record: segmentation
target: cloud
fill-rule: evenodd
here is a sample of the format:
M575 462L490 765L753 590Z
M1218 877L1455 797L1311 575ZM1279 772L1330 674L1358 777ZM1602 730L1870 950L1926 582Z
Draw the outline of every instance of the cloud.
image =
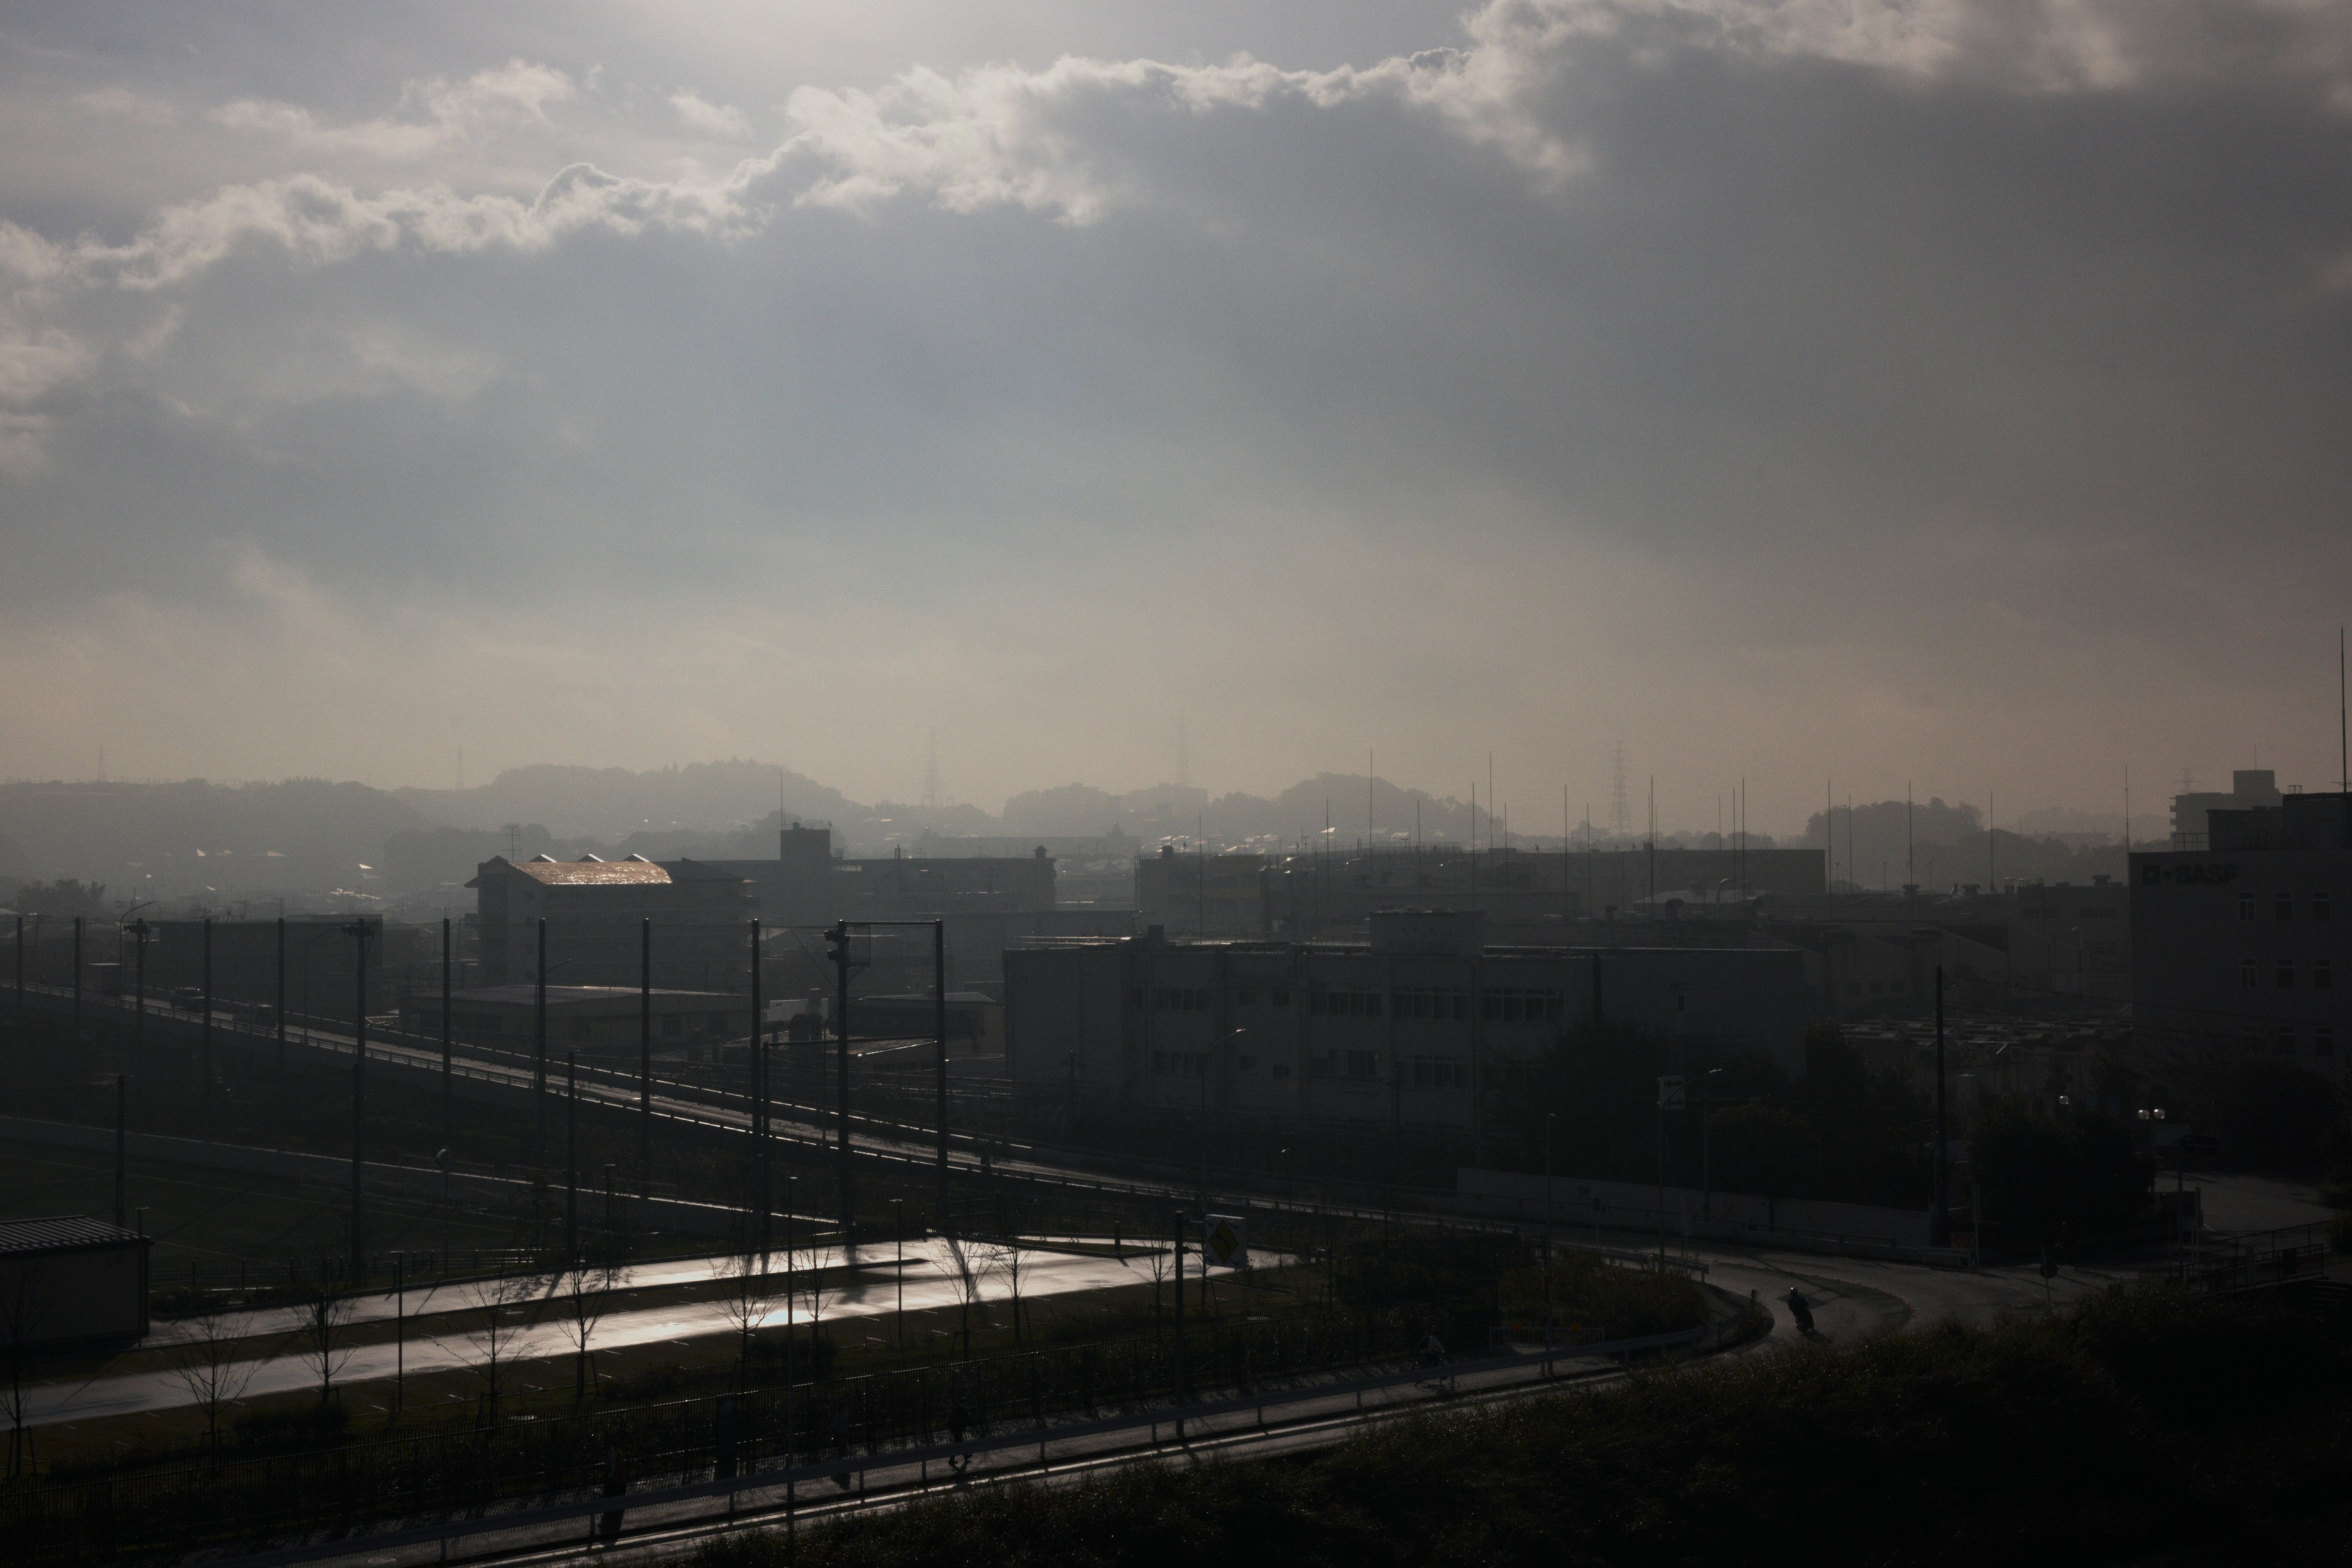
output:
M321 266L408 244L428 252L463 254L494 247L539 250L570 234L595 226L627 235L657 228L720 236L740 232L760 220L749 199L750 187L772 166L755 159L709 183L650 181L617 176L583 163L564 168L530 201L493 194L462 194L438 184L367 194L312 174L226 187L208 197L167 207L131 240L120 245L86 241L70 254L79 274L133 289L152 289L184 281L250 244L275 247L302 265Z
M691 130L700 134L733 140L747 138L752 133L750 121L742 110L733 106L711 104L692 89L680 89L668 100L681 121Z
M409 83L402 94L403 118L383 117L341 124L322 121L307 108L278 101L240 99L215 109L209 117L229 129L281 139L305 149L354 153L387 161L412 160L431 154L457 142L483 138L520 127L550 124L549 107L573 101L578 90L566 72L518 58L457 83L436 78Z

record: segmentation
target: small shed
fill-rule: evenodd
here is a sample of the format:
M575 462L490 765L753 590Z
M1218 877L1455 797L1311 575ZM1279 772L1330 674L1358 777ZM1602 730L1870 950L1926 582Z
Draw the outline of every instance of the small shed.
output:
M58 1216L0 1223L0 1347L44 1350L138 1340L148 1332L149 1237L108 1223L82 1216Z

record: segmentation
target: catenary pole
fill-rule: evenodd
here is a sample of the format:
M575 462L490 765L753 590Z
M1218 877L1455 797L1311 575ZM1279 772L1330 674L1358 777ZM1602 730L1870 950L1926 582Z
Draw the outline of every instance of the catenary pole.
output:
M648 915L641 921L640 987L640 1197L650 1199L650 1173L652 1145L652 1013L651 952L652 921Z

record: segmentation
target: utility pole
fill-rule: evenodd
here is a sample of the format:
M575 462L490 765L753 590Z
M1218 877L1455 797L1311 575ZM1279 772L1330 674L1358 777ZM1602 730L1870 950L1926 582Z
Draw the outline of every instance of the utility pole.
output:
M364 920L358 920L343 930L355 940L355 1011L353 1026L352 1104L351 1187L351 1289L357 1289L365 1283L365 1267L362 1185L364 1150L364 1083L367 973L366 949L372 931Z
M641 1198L650 1199L650 1172L652 1143L652 1012L651 951L652 920L648 915L641 922L640 1033L640 1134Z
M446 1147L452 1136L453 1116L453 934L451 919L445 915L441 923L441 1031L442 1144Z
M1939 963L1935 969L1934 987L1937 1075L1935 1106L1936 1143L1933 1164L1933 1192L1934 1208L1930 1228L1930 1245L1946 1246L1949 1242L1947 1164L1948 1150L1946 1046L1943 967Z
M82 994L82 960L84 917L76 914L73 919L72 951L72 1010L74 1040L78 1047L83 1037Z
M580 1257L578 1239L578 1173L576 1143L578 1096L576 1051L567 1051L566 1162L565 1231L563 1264L567 1268L576 1266Z
M935 984L935 1071L937 1105L936 1208L942 1235L948 1233L950 1119L949 1115L948 1027L944 952L944 920L933 921Z
M771 1103L768 1078L769 1068L763 1019L762 973L760 919L751 920L750 987L751 1019L749 1061L751 1097L751 1127L753 1142L753 1176L758 1203L758 1244L763 1259L771 1250L772 1235Z
M214 1002L212 963L212 918L206 915L202 923L202 953L203 1008L201 1030L203 1092L205 1104L209 1110L213 1092Z
M855 1202L850 1106L850 985L852 970L849 922L838 919L827 937L836 970L835 1025L836 1043L836 1088L838 1145L838 1197L845 1247L855 1247Z
M286 922L282 913L275 921L275 985L274 1032L276 1057L277 1092L282 1094L285 1075L286 1020Z
M116 1078L116 1116L114 1162L114 1223L118 1229L126 1227L127 1078L119 1073Z
M546 1137L548 1058L547 1017L547 920L541 916L536 922L536 970L534 1022L533 1090L534 1124L533 1136L533 1163L543 1168Z
M1185 1352L1184 1300L1185 1213L1181 1207L1172 1211L1174 1321L1176 1396L1179 1403L1184 1403L1189 1397Z

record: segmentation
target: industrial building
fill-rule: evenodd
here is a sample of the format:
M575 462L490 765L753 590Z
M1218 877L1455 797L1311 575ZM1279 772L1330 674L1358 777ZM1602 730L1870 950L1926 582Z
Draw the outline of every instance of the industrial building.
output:
M1533 1062L1564 1033L1600 1023L1634 1027L1681 1047L1693 1066L1759 1051L1799 1074L1813 1006L1803 954L1789 947L1487 947L1482 911L1380 910L1370 916L1368 942L1349 944L1269 941L1183 942L1153 931L1138 939L1048 943L1006 954L1006 1065L1016 1084L1036 1091L1210 1113L1409 1128L1479 1130L1518 1065Z
M2338 917L2352 884L2352 795L2286 792L2274 805L2207 809L2205 839L2195 847L2131 856L2130 900L2133 1024L2152 1043L2229 1047L2240 1052L2276 1054L2340 1079L2347 1038L2343 978L2352 967L2352 921Z
M1400 906L1484 911L1498 930L1664 908L1672 900L1688 905L1745 905L1761 898L1816 898L1825 890L1825 858L1820 849L1706 849L1649 847L1625 851L1427 848L1306 852L1289 855L1180 853L1171 845L1138 863L1135 884L1139 921L1183 937L1349 936L1362 931L1372 913Z
M847 921L929 920L955 914L997 914L1052 911L1056 903L1055 862L1041 845L1024 856L981 855L956 857L905 856L852 858L835 856L827 826L793 823L780 830L777 858L706 862L710 870L749 882L759 916L772 924L809 926Z
M640 1047L648 997L636 986L551 984L546 988L547 1037L551 1048L596 1055L635 1055ZM748 994L655 987L649 994L653 1043L657 1050L670 1052L750 1036L751 1017ZM530 982L453 991L448 1002L452 1037L469 1044L527 1049L536 1039L539 987ZM415 1034L436 1037L441 1027L442 1000L437 992L419 991L403 998L400 1007L402 1027Z
M716 866L688 859L658 865L645 859L559 861L544 854L518 864L499 857L483 863L467 887L478 892L478 982L493 986L537 980L539 921L545 921L547 976L575 985L635 985L644 972L644 922L652 921L651 967L655 985L708 991L735 991L747 986L751 954L747 923L755 914L754 890L748 881Z

